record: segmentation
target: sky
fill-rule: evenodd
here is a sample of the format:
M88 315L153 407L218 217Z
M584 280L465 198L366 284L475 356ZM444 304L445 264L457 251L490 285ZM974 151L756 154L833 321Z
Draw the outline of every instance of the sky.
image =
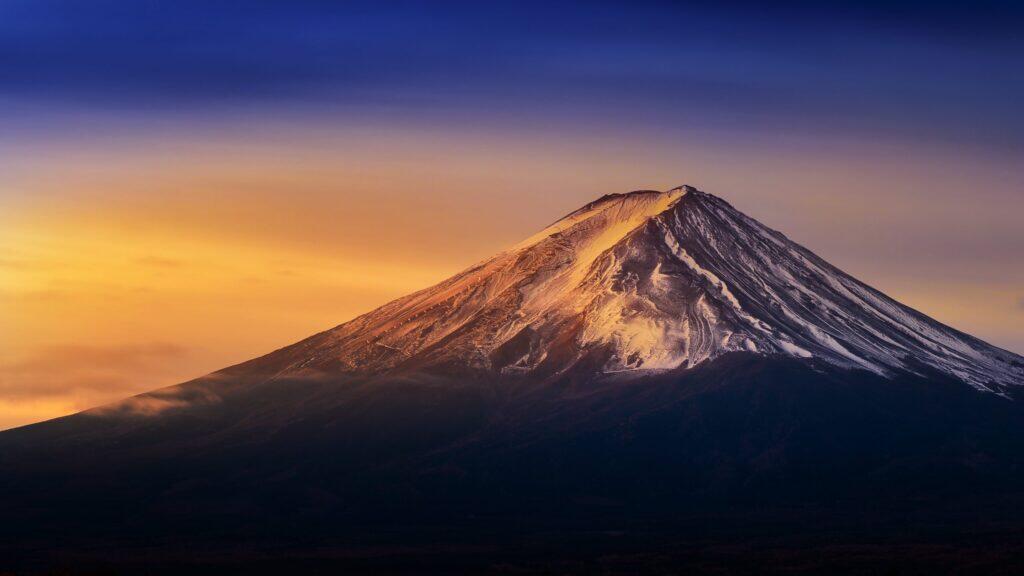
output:
M605 2L294 2L6 0L0 3L0 429L47 419L189 379L280 347L448 276L534 233L560 216L605 193L691 185L716 194L898 300L1001 347L1024 354L1024 74L1024 7L1014 2Z

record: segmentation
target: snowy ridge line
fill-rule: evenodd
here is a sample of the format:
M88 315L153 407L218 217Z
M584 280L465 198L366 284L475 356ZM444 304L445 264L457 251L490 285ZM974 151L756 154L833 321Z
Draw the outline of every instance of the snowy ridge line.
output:
M693 270L708 280L711 284L730 305L739 316L761 331L770 331L771 327L760 320L746 313L739 302L729 289L728 285L712 272L702 267L682 248L669 229L665 229L664 239L666 244L677 258ZM664 224L658 219L658 225L664 228Z

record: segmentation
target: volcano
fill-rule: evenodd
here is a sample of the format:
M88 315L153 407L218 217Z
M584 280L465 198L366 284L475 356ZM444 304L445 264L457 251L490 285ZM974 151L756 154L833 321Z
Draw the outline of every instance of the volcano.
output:
M270 354L194 380L63 418L0 433L0 502L5 514L0 550L14 567L116 563L124 571L210 561L218 569L281 569L277 561L327 562L353 571L418 570L429 560L449 571L551 566L624 569L729 563L763 572L765 554L787 570L841 571L840 561L894 561L897 549L944 568L950 554L986 569L1012 552L1024 522L1013 512L1024 500L1024 415L1017 400L1024 380L1024 358L953 329L889 298L712 195L683 185L671 190L605 195L496 256L433 286ZM807 560L806 550L830 546L845 552Z

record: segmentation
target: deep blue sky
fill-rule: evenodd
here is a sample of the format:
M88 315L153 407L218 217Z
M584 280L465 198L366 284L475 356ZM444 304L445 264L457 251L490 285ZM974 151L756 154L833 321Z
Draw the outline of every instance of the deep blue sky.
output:
M47 117L64 111L130 115L219 114L226 110L296 110L371 121L377 117L528 123L563 122L585 127L604 123L642 126L760 127L873 138L892 136L1015 150L1024 144L1024 73L1024 4L1017 2L628 2L339 2L7 0L0 4L0 111L22 126L46 125Z

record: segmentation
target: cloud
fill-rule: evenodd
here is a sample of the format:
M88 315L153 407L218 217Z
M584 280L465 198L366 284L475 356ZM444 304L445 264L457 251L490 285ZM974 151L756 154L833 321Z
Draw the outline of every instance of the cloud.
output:
M43 264L37 261L19 258L12 258L0 257L0 268L5 268L10 270L21 271L36 270L44 267Z
M48 302L66 299L71 295L71 291L56 289L46 288L42 289L14 290L0 289L0 298L12 301L19 300L35 302Z
M202 384L194 382L187 388L177 387L158 390L129 398L89 410L87 413L94 416L121 415L148 417L158 415L170 410L196 405L220 403L221 398ZM203 379L212 382L219 378L215 375L210 375Z
M90 413L96 415L105 415L119 413L124 413L141 416L154 416L171 409L184 407L190 404L183 400L171 398L152 397L148 396L133 397L117 403L91 410Z
M183 261L176 259L158 256L147 256L145 257L137 258L134 262L139 265L162 268L177 268L184 265Z
M152 387L154 380L187 355L188 349L174 344L156 342L136 345L106 346L72 344L50 346L39 349L29 356L16 361L0 365L0 399L11 401L22 400L27 401L47 397L74 397L83 407L98 402L107 401L138 391L145 386Z
M75 367L117 364L126 367L138 367L156 360L181 357L187 354L187 348L175 344L158 342L144 344L113 346L66 344L43 347L28 358L7 367L7 371L47 371L64 367Z

